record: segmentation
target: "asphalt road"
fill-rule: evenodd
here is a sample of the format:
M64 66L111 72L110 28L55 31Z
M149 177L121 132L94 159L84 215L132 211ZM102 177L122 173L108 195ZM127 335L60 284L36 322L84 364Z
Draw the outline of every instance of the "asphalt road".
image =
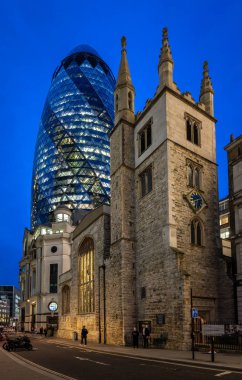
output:
M59 343L55 341L41 340L37 340L32 342L34 343L34 351L17 350L16 353L21 357L51 370L79 380L95 380L99 379L106 380L148 380L152 379L175 380L207 380L219 378L226 380L242 380L242 373L238 373L234 372L216 369L211 369L203 367L196 367L189 365L168 364L160 361L133 357L125 357L116 354L98 353L86 348L73 346L70 344Z

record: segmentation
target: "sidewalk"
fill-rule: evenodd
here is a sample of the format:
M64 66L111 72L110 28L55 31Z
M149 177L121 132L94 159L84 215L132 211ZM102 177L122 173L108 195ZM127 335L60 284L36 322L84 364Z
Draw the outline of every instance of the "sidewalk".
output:
M160 360L174 363L187 364L199 366L200 365L208 367L229 369L232 370L242 371L242 353L215 353L215 363L211 362L211 354L195 351L195 360L192 360L192 351L181 351L150 348L146 349L142 348L135 349L132 347L128 347L111 345L107 345L89 342L88 342L87 346L81 346L80 341L76 341L54 337L46 338L40 336L32 337L34 345L34 338L39 339L46 339L53 342L55 341L60 344L77 346L96 351L105 353L136 357L152 360Z

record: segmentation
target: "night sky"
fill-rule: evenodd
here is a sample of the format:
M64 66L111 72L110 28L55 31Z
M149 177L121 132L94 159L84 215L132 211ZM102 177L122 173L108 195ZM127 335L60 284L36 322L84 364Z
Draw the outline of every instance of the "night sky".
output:
M30 227L31 182L33 158L39 122L53 72L60 61L78 44L90 44L108 64L116 77L120 59L120 39L124 34L127 38L127 52L132 78L136 91L135 111L142 110L147 98L152 98L158 84L157 64L161 45L162 28L167 25L170 45L174 62L174 79L182 92L190 91L197 102L201 83L203 61L208 59L210 72L215 93L215 116L218 120L217 127L217 160L219 167L219 193L220 199L228 194L227 173L227 158L223 148L229 141L231 132L236 137L242 133L241 91L242 87L242 22L242 2L230 0L201 1L124 0L120 2L113 1L53 0L14 0L2 0L0 6L0 100L1 110L0 114L1 142L0 156L1 175L0 198L1 202L0 269L0 285L18 285L18 262L21 258L24 227Z

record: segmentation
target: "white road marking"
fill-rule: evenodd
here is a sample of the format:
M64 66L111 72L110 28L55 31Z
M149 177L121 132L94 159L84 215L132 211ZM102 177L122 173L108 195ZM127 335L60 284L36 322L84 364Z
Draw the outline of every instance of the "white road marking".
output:
M219 374L215 375L216 376L218 377L231 374L233 372L229 371L224 371L226 372L223 372Z
M86 361L93 362L93 363L102 365L109 366L110 364L97 361L92 360L88 358L79 357L75 357L76 359Z

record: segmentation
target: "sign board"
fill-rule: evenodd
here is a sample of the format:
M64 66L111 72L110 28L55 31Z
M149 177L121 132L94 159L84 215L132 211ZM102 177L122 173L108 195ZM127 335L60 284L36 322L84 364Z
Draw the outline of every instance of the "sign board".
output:
M199 314L198 313L198 309L196 308L192 308L192 318L198 318Z
M206 336L221 336L225 334L225 332L224 325L214 325L204 324L202 327L202 334Z
M165 323L165 314L156 314L156 323L160 325L166 324Z

